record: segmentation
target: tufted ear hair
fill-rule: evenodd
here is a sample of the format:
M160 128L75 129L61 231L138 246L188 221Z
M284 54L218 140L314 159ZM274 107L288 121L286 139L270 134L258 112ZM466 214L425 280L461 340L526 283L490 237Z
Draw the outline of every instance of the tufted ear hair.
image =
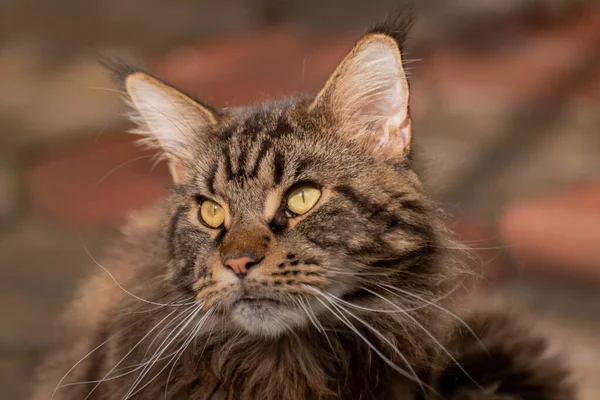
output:
M115 75L117 83L125 90L134 112L130 117L139 127L132 132L145 136L144 142L160 149L168 161L170 172L175 182L180 182L194 156L193 152L200 137L212 131L217 121L217 114L212 108L193 99L189 96L144 72L112 62L106 64Z
M401 56L400 45L411 23L403 19L395 24L388 24L377 27L363 37L354 47L337 68L311 105L311 109L318 109L333 117L336 130L346 137L362 144L364 148L375 156L386 161L397 162L405 158L410 148L412 132L409 111L409 87Z

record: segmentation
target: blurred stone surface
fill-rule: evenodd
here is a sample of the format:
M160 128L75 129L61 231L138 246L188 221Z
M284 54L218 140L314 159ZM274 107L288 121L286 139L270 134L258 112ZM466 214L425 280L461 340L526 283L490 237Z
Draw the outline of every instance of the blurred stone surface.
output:
M173 84L185 89L200 98L219 106L237 106L255 103L272 98L302 93L314 93L321 87L338 64L352 46L356 38L351 35L318 35L305 30L283 27L275 29L266 29L246 34L219 38L210 43L175 48L157 61L154 70L156 74Z
M447 223L457 239L464 248L462 256L469 267L468 272L469 276L465 276L464 285L468 291L472 289L486 290L491 286L495 286L509 279L514 278L514 273L505 256L505 249L493 225L485 220L480 220L470 216L456 216Z
M536 29L518 27L507 33L504 47L487 55L453 47L447 47L432 54L421 70L429 84L435 87L438 102L447 110L460 113L484 112L503 113L521 105L526 106L533 101L545 101L556 84L560 85L560 77L576 68L596 51L600 43L600 11L583 11L558 24ZM585 91L594 95L597 103L600 99L600 91ZM594 80L592 86L598 83Z
M104 241L104 234L96 232L67 231L54 225L47 225L35 219L27 219L7 232L1 232L0 243L0 314L2 318L0 333L0 399L26 399L32 386L34 369L57 333L54 328L57 320L71 298L76 284L87 274L93 271L94 265L85 248L98 259L101 254L100 246Z
M508 206L500 221L500 230L505 242L509 244L511 251L524 266L524 271L544 276L568 277L585 282L600 282L600 181L595 184L583 185L560 194L539 199L523 200Z
M93 56L81 56L66 64L48 64L47 56L35 43L10 43L3 46L0 42L0 75L4 77L0 86L0 121L6 121L3 125L9 125L10 129L0 136L0 143L3 154L18 151L25 147L59 138L78 136L87 131L91 132L118 118L122 108L120 98L108 76Z
M4 1L0 7L0 37L18 37L42 39L46 43L67 54L94 46L102 48L119 46L126 47L134 47L140 51L155 51L163 49L173 43L192 39L225 31L239 31L254 27L263 23L263 8L260 1L248 0L197 1L183 0L130 0L125 2L118 0L91 0L84 2L69 0L55 0L51 2L29 0L31 1Z
M8 350L0 352L0 396L4 399L26 399L30 392L30 385L25 383L32 382L33 367L40 359L39 354L23 351L15 351Z
M12 231L11 235L3 237L0 243L0 288L1 298L0 305L3 322L0 331L0 349L18 348L38 350L48 345L50 329L58 313L71 297L74 285L95 266L85 250L86 246L95 258L101 257L100 245L103 241L104 236L101 232L69 231L30 218L24 221Z
M121 223L127 211L150 205L167 192L166 187L171 183L165 163L156 164L155 153L142 149L134 143L137 137L122 132L117 134L105 133L95 139L78 144L70 144L63 147L52 147L51 151L38 153L26 175L26 181L30 191L32 208L35 214L59 224L74 227L113 227Z
M17 214L19 209L18 198L18 191L14 168L6 164L4 165L0 164L0 229L5 228L17 219Z

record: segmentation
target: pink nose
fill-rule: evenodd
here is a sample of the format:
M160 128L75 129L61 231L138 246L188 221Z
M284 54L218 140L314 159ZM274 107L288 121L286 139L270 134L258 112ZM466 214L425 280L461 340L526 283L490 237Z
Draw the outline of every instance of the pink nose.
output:
M225 266L229 268L237 275L242 277L246 275L249 269L258 262L257 258L253 256L243 255L245 256L233 257L227 257L224 261Z

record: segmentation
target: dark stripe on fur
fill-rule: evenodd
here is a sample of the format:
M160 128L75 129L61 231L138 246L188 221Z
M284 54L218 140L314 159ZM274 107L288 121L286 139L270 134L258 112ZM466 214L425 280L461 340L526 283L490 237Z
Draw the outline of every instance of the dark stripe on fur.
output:
M423 261L427 260L434 254L433 247L429 245L425 245L393 259L381 260L376 261L371 264L372 267L385 268L410 267Z
M177 271L178 279L177 278L178 283L183 284L184 284L188 280L185 278L188 278L192 276L196 268L196 260L194 259L187 259L183 267Z
M214 187L216 175L218 167L218 163L215 163L211 168L207 177L206 184L207 187L211 194L215 194L215 187Z
M225 229L221 229L213 241L215 247L218 247L221 243L225 235L226 231Z
M272 143L270 139L264 139L257 155L254 164L254 166L249 176L252 178L256 178L257 177L260 166L262 160L265 156L272 145Z
M421 214L425 213L425 208L416 200L401 200L400 204L404 209L412 211Z
M225 160L225 169L227 180L232 181L235 177L233 173L232 167L230 150L227 144L226 143L223 147L223 153Z
M219 138L221 141L226 142L237 132L238 126L237 128L236 124L225 129L220 133Z
M315 163L314 159L310 158L305 158L300 161L297 165L293 174L295 179L297 179L300 175L303 172L309 167L313 165Z
M269 132L270 136L275 139L277 139L287 134L294 133L294 129L289 122L285 114L281 116L280 116L278 120L276 128L272 131Z
M390 216L388 215L385 221L385 232L391 232L395 230L401 230L405 232L411 233L419 237L423 240L427 240L430 235L429 227L422 225L411 224L405 221L394 215Z
M244 134L247 136L254 136L263 131L264 129L264 120L266 116L264 112L257 112L249 117L244 123Z
M98 379L100 371L102 371L102 367L106 359L107 351L102 351L93 351L90 355L88 366L85 373L83 381L89 382L90 381L94 381ZM105 324L101 324L94 340L90 348L94 349L100 346L109 339L110 331L110 324L106 323Z
M335 188L336 191L352 202L361 209L367 210L371 212L374 212L376 208L372 205L370 201L363 196L359 194L351 187L347 185L340 185Z
M428 227L411 224L401 219L396 215L391 213L384 207L373 203L364 196L356 192L354 189L347 185L340 185L335 188L335 190L362 210L371 213L368 218L386 226L385 231L388 232L397 229L401 229L406 232L415 234L424 238L430 233Z
M279 152L276 152L274 158L274 181L275 185L279 185L280 184L283 177L284 172L285 168L285 159L283 154Z
M339 248L340 244L340 243L334 241L328 238L315 237L311 236L307 236L306 238L312 243L317 246L324 250L331 251L332 248Z
M237 169L236 174L238 178L243 178L246 174L245 166L247 154L247 149L243 148L242 147L239 153Z
M183 205L178 207L170 222L168 234L169 257L172 259L176 259L176 252L175 245L174 241L176 233L178 223L181 217L185 212L189 211L189 207Z

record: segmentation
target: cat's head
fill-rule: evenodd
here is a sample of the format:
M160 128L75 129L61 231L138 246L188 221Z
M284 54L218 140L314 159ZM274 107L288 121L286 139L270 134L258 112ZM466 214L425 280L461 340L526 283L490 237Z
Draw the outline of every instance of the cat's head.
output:
M193 294L204 307L253 335L276 336L293 329L301 329L349 317L338 310L361 314L373 310L419 309L437 292L440 225L434 211L422 193L421 183L411 168L412 131L409 110L409 88L400 49L403 30L376 29L361 38L316 96L272 102L249 108L217 109L203 104L147 74L131 69L121 79L136 113L141 132L165 154L175 184L164 228L172 282L182 290Z

